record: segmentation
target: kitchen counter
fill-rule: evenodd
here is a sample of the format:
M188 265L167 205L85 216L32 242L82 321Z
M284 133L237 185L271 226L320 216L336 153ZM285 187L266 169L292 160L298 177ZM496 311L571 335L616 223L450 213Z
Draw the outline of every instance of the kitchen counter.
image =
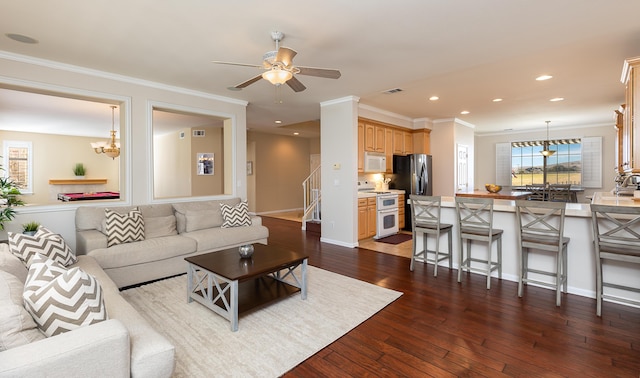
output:
M489 198L507 200L526 199L532 192L520 191L506 191L497 193L493 193L483 190L475 190L473 191L461 192L457 192L455 195L459 197L468 197L485 198Z
M371 191L358 191L358 198L362 198L375 197L377 194L381 194ZM388 191L389 193L398 194L404 194L405 192L404 190L390 189Z
M640 207L640 199L636 199L631 195L616 195L609 192L597 192L593 194L592 203L599 205L616 206L631 206Z

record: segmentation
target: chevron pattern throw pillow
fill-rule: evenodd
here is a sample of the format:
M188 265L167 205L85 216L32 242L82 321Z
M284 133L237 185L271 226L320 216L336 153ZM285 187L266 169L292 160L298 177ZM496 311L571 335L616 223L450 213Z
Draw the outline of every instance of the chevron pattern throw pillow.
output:
M76 267L67 270L59 264L40 255L35 256L31 265L23 294L25 308L31 315L41 331L48 337L57 335L84 326L104 321L108 318L101 288L97 280L92 276Z
M232 206L222 203L220 205L223 221L222 228L227 228L243 226L251 226L251 219L248 212L248 205L246 201L243 201L236 206Z
M60 235L53 232L41 226L38 230L35 235L31 236L19 233L8 232L8 241L11 252L16 256L21 259L26 266L29 267L34 256L38 253L58 262L64 266L68 266L76 262L77 260L71 249Z
M107 246L110 247L114 245L137 241L141 241L145 239L144 220L141 213L137 207L125 214L121 214L109 209L105 209L107 240Z

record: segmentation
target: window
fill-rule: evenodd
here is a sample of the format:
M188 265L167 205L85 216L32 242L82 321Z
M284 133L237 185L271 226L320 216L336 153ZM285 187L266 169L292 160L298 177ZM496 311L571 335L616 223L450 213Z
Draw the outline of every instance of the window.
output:
M4 141L3 145L4 157L4 162L3 167L5 170L2 174L16 182L23 194L28 193L32 193L32 146L31 142L21 141Z
M547 173L547 182L554 184L568 183L585 188L602 188L602 136L571 139L552 140L550 149L557 152L548 159L545 171L544 161L540 152L543 148L542 141L496 143L496 184L504 186L521 186L529 184L542 184L544 180L544 173Z
M522 186L530 184L563 184L582 185L582 143L580 139L549 140L549 149L557 152L547 158L546 164L540 152L543 150L543 141L519 142L511 142L511 186Z

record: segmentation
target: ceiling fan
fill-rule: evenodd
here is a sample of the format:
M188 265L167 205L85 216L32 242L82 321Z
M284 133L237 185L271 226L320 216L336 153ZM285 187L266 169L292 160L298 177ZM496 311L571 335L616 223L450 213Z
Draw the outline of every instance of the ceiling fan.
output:
M293 59L297 52L287 47L282 47L279 45L284 37L284 33L277 31L272 31L271 36L275 43L276 51L270 51L264 54L262 65L215 61L212 63L260 68L266 71L233 87L237 89L242 89L258 81L263 78L273 84L279 86L285 83L296 92L304 91L306 88L294 75L301 75L314 76L324 78L338 79L342 74L337 70L331 69L297 66L293 65Z

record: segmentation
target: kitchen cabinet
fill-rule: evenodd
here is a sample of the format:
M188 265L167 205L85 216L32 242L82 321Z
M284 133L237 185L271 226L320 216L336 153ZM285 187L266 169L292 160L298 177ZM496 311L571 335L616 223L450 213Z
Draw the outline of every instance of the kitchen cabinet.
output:
M362 198L358 199L358 240L363 239L375 236L376 232L376 220L377 216L376 211L376 197L374 196L372 197Z
M401 231L405 226L405 195L403 194L399 194L398 197L398 227Z
M415 131L413 133L413 153L419 153L430 154L430 134L431 130L427 129Z
M393 173L393 129L389 128L385 128L385 147L384 151L386 160L386 173Z
M381 125L378 125L366 122L363 122L364 132L364 151L371 152L378 152L383 153L385 149L385 127Z
M358 172L360 173L364 172L364 143L365 145L364 138L365 138L364 123L360 122L358 122Z
M367 198L363 198L358 200L358 240L367 238L368 233L367 212Z
M413 134L409 131L405 131L398 129L394 129L393 134L393 153L399 155L407 155L413 153Z
M622 158L619 166L622 171L636 173L640 172L640 131L636 131L635 128L640 121L636 119L635 114L640 108L640 57L625 60L622 75L622 81L625 86L625 105L622 112L622 129L620 133L622 140L620 141Z

